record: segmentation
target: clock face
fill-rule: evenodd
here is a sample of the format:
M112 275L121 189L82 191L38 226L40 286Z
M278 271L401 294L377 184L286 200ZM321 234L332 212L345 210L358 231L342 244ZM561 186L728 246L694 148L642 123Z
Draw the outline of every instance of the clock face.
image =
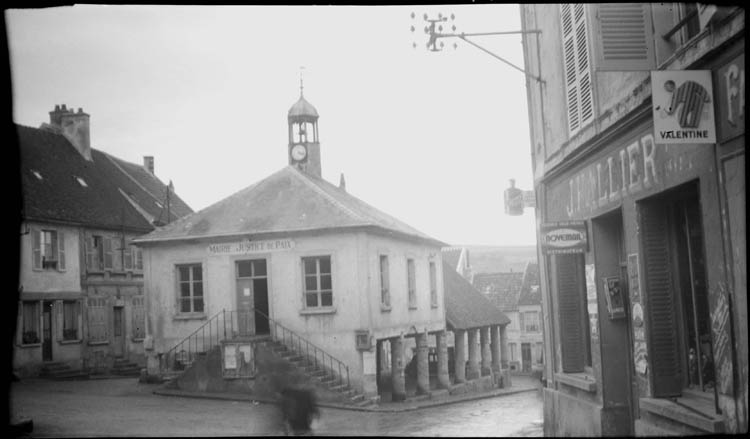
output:
M303 145L298 144L293 147L291 151L291 155L294 160L299 161L304 160L307 154L306 147Z

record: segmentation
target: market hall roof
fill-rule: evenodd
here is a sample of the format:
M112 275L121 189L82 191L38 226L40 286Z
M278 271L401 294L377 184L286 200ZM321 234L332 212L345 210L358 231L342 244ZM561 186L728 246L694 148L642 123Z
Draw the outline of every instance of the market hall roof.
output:
M136 240L140 243L199 239L204 238L293 233L366 229L391 235L414 239L442 247L447 244L434 239L393 217L380 211L327 181L300 171L292 166L287 166L273 174L202 210L180 219Z
M505 314L480 293L466 280L444 261L443 266L443 274L446 314L446 319L449 329L469 329L495 325L505 325L511 321Z
M16 132L18 137L23 207L23 219L28 220L53 221L111 229L124 229L147 232L155 228L147 218L163 216L166 220L166 213L162 214L166 185L140 166L116 158L99 150L91 149L91 161L85 159L64 135L45 129L16 125ZM173 218L193 211L176 195L172 192L170 204L174 212Z

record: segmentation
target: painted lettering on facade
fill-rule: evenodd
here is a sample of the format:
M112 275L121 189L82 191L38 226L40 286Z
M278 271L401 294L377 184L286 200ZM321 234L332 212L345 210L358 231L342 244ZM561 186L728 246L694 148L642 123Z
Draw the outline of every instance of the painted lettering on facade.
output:
M588 212L606 206L619 200L629 194L634 194L659 183L660 177L657 172L656 159L657 148L652 135L648 133L636 141L614 153L602 160L587 167L568 180L569 193L566 209L567 215L571 218L581 213Z
M255 241L245 241L229 243L210 244L207 249L209 255L221 255L244 254L260 252L289 250L295 248L295 241L287 239L279 240Z
M744 53L739 56L718 70L715 76L717 85L717 96L718 100L717 107L720 135L722 141L743 133L744 133L745 117L745 80Z

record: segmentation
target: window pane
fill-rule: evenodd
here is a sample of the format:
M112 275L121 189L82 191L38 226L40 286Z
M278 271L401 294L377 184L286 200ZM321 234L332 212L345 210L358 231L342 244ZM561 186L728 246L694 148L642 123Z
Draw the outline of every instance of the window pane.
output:
M193 284L193 293L194 297L202 297L203 295L203 291L202 284L201 282L197 282Z
M322 306L332 306L332 293L330 292L325 292L321 294L321 302Z
M180 285L180 296L184 298L186 297L190 297L190 283L186 282L181 282Z
M318 305L317 294L311 293L313 294L306 294L306 306L309 307L317 307Z
M320 263L320 272L323 273L331 273L331 268L330 259L329 255L324 257L320 257L319 259Z
M316 291L317 289L317 278L313 276L306 276L305 279L305 285L306 291Z
M252 274L251 269L251 265L250 261L239 261L237 262L238 272L238 277L250 277Z
M304 259L304 271L306 275L310 274L314 274L317 272L316 267L316 259L314 258L308 258Z
M38 326L39 323L38 302L23 302L23 326L22 343L25 344L39 343L40 341Z
M204 306L203 299L201 298L195 298L194 301L194 312L203 312L204 310Z
M331 282L331 276L330 274L328 275L321 275L321 290L330 290L332 289Z
M193 273L193 280L202 280L202 267L199 265L197 265L192 267Z
M179 279L182 281L188 281L189 279L189 272L190 268L186 266L180 266L179 269Z
M191 306L190 308L191 303L189 298L185 298L181 299L181 306L180 311L183 312L191 312Z
M261 260L253 262L254 276L265 276L266 274L266 261L264 260Z

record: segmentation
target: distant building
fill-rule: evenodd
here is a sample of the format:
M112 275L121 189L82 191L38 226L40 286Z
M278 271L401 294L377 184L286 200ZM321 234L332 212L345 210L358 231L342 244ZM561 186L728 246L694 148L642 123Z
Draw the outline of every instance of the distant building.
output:
M13 371L24 377L42 372L59 375L115 370L137 372L137 365L144 365L145 310L142 251L131 244L132 238L154 230L155 224L168 222L191 212L190 208L153 174L153 157L146 157L147 166L132 164L90 147L89 116L80 109L76 112L58 104L50 114L50 122L36 128L17 125L23 205L21 226L18 319L13 354Z

